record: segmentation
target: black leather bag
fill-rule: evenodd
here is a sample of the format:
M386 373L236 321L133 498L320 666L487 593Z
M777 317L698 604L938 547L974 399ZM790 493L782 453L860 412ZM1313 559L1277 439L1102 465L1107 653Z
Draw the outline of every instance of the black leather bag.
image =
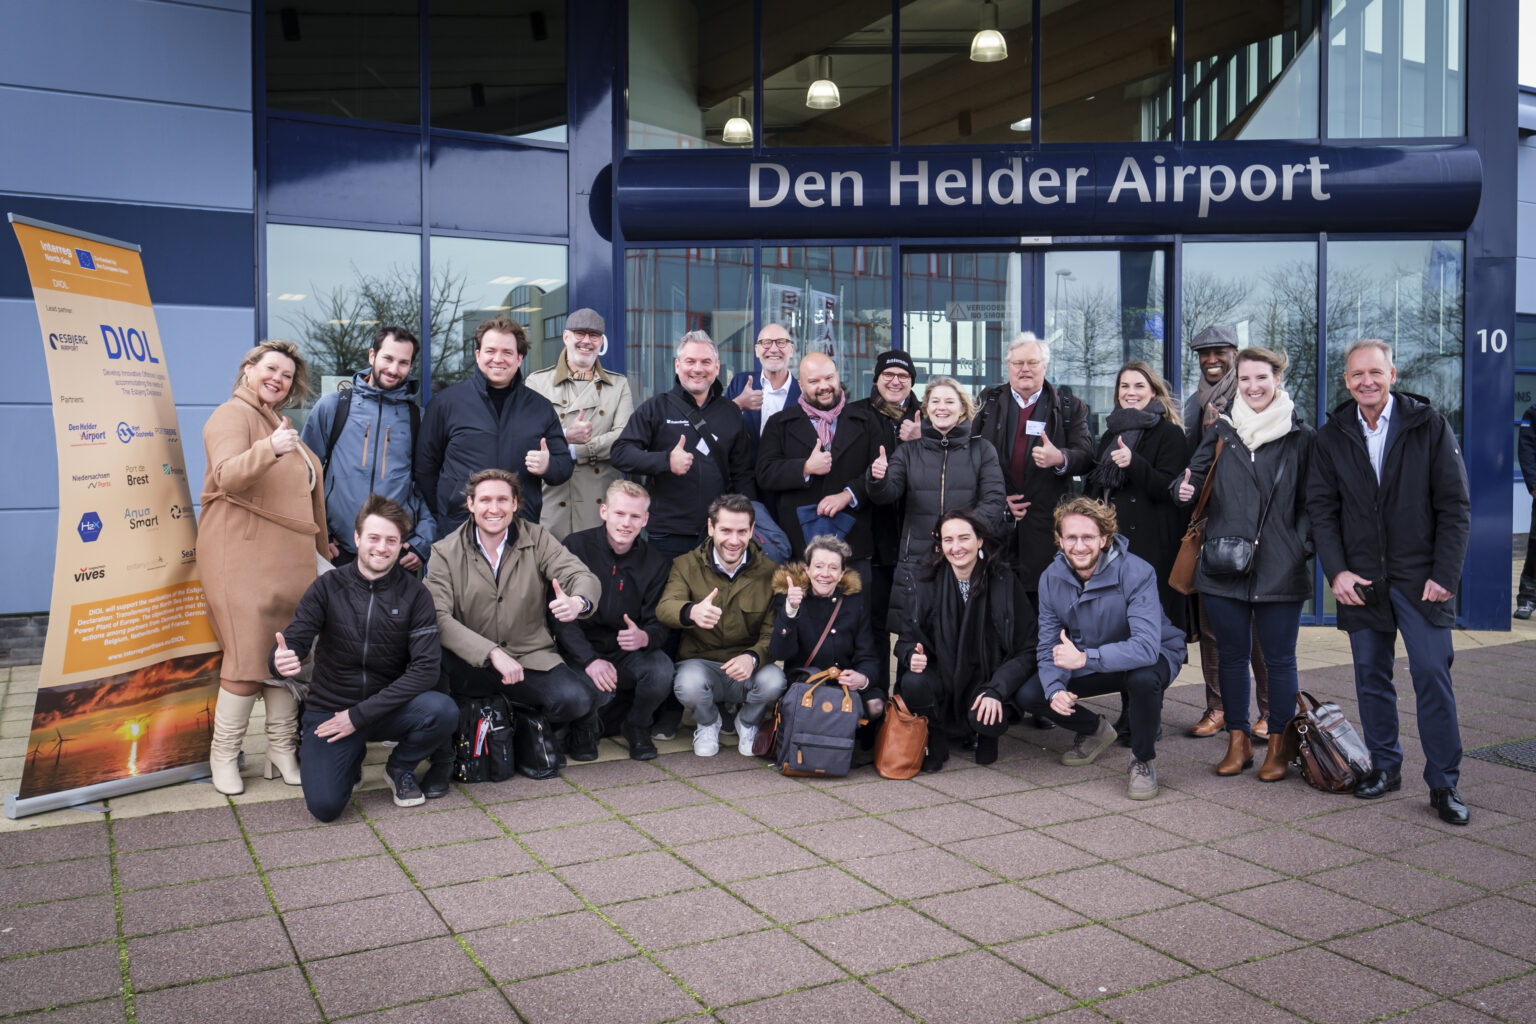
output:
M518 707L514 716L513 742L517 772L531 779L544 780L558 777L559 752L550 727L542 714L530 708Z
M1243 577L1250 574L1258 541L1241 537L1229 536L1223 537L1206 538L1201 545L1200 564L1207 575L1221 577Z
M515 768L514 741L514 714L508 701L500 693L486 696L458 698L459 726L454 737L455 757L454 776L457 781L469 783L502 781L513 776Z

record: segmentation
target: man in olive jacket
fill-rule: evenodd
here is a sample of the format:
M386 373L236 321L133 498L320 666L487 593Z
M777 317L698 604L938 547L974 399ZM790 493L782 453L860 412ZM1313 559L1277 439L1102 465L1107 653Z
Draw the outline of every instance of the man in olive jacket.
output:
M1341 404L1318 431L1308 488L1308 505L1317 554L1338 604L1337 625L1349 633L1362 727L1374 768L1353 794L1371 800L1400 789L1403 755L1398 732L1397 695L1392 682L1396 633L1402 634L1415 694L1418 729L1426 763L1422 774L1431 791L1431 805L1448 824L1467 825L1469 813L1457 790L1462 750L1451 679L1453 608L1470 532L1470 506L1466 473L1456 438L1445 418L1421 398L1391 390L1397 375L1387 343L1367 338L1353 343L1346 350L1344 380L1353 400Z
M673 689L679 701L691 711L696 728L692 742L696 756L716 755L722 723L719 703L739 703L736 723L739 753L750 755L757 727L770 704L778 699L786 684L784 672L768 660L768 649L773 630L772 579L776 567L753 542L754 510L750 499L738 493L717 496L708 509L708 540L676 558L657 607L657 617L663 625L681 630L678 667Z
M595 760L598 737L598 709L609 696L563 662L546 621L545 610L559 623L590 615L601 593L597 577L549 532L516 516L519 500L517 477L503 469L484 469L471 476L468 483L470 520L434 544L425 583L435 603L448 688L454 696L484 695L505 686L510 701L540 710L559 735L570 725L566 753L578 760Z

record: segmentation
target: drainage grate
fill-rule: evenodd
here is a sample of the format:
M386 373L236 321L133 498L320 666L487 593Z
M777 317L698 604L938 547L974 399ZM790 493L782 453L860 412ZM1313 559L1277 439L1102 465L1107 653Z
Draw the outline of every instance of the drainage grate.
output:
M1467 752L1467 756L1530 771L1536 771L1536 739L1522 741L1481 748Z

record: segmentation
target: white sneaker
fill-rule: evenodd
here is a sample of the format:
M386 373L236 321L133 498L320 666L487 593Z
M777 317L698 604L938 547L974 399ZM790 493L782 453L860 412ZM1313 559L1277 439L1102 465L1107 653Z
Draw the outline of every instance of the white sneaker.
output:
M753 756L753 747L759 727L748 725L741 720L738 714L734 724L738 739L738 753L744 756Z
M710 725L699 725L695 728L692 741L694 753L698 756L713 756L719 752L719 735L721 731L722 721L718 720Z

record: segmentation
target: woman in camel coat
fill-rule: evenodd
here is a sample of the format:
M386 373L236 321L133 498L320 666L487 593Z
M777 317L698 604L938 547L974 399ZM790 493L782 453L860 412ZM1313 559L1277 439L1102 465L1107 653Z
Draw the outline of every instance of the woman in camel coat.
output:
M224 650L210 755L212 781L220 793L235 794L244 791L237 760L257 694L265 696L268 743L266 778L280 774L290 786L300 782L296 756L297 703L287 690L270 682L268 659L278 632L290 621L301 596L317 574L317 557L327 555L327 535L320 461L302 442L281 410L302 402L310 393L307 368L298 347L289 342L266 341L247 352L230 399L213 412L202 431L207 463L198 536L199 566L212 624Z

